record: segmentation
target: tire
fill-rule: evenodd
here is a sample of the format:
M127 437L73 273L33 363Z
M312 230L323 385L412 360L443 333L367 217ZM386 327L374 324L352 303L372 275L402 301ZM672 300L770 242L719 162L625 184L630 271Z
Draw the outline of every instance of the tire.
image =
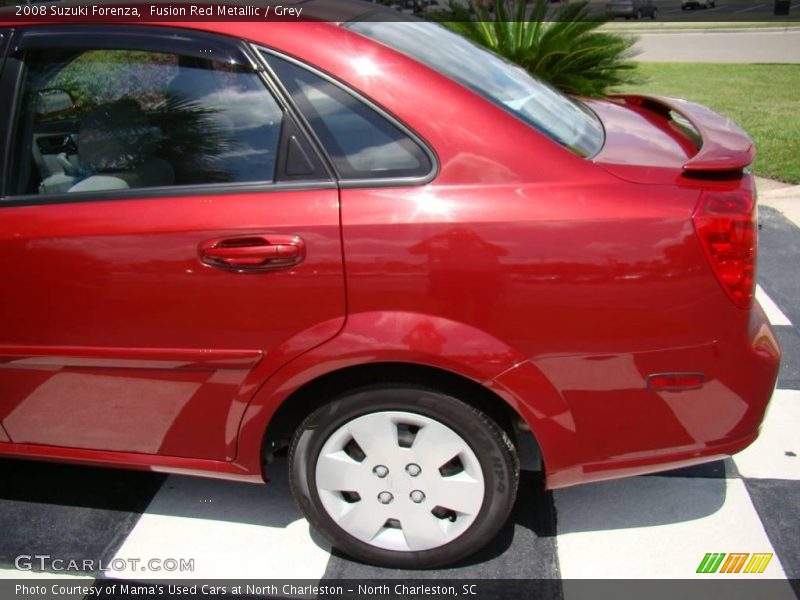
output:
M432 568L456 562L476 552L493 538L506 521L514 504L519 480L519 461L508 435L485 414L459 400L436 391L397 384L365 388L344 394L311 414L296 432L289 450L290 485L296 501L312 525L338 549L359 561L396 568Z

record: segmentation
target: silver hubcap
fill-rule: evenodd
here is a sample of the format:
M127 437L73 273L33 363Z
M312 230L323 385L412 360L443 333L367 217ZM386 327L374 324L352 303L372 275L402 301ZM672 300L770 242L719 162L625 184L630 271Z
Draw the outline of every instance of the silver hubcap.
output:
M324 444L317 461L315 479L322 504L333 520L350 535L373 546L396 551L417 551L435 548L451 542L469 528L481 509L485 493L484 481L479 461L465 440L448 427L431 418L409 412L387 411L360 416L337 429Z

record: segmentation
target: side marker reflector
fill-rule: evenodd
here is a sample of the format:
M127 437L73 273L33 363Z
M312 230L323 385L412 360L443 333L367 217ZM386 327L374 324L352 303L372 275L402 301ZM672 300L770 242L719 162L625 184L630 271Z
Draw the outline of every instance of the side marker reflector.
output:
M681 391L701 388L704 381L704 375L701 373L662 373L658 374L652 374L647 377L647 388L652 390L667 391Z

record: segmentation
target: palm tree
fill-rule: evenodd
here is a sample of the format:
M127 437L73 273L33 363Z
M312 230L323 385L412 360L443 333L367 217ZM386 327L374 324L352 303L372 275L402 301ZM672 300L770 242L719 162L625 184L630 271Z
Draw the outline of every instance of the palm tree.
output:
M521 66L532 74L566 93L590 97L604 96L612 89L641 82L642 78L635 72L636 66L632 61L634 38L598 30L609 18L590 15L587 1L563 5L551 16L547 16L549 0L536 0L530 9L525 0L493 0L493 14L485 4L473 5L474 19L465 8L453 6L447 16L441 15L436 19L455 32Z

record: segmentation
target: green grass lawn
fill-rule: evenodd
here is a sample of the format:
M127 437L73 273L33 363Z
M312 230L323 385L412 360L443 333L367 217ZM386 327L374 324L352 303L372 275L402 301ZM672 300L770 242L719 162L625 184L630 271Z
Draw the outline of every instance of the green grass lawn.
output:
M706 105L736 121L749 133L756 143L757 156L753 171L758 175L800 185L800 65L752 64L650 63L639 63L639 72L649 80L645 84L623 90L655 93L684 98Z

